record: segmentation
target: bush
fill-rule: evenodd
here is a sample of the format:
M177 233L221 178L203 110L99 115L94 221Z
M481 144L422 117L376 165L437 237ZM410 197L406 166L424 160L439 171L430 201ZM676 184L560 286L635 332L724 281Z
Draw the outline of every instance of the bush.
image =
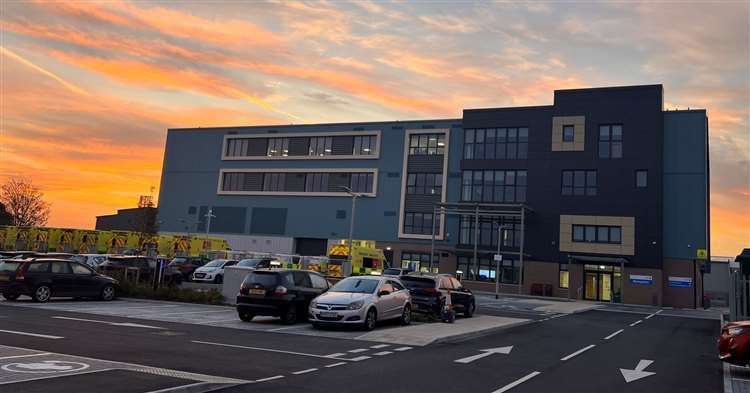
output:
M143 298L147 299L176 301L183 302L207 304L222 304L223 297L219 291L215 289L205 290L197 290L174 287L163 287L156 289L149 285L143 284L136 284L129 282L121 282L119 295L126 297Z

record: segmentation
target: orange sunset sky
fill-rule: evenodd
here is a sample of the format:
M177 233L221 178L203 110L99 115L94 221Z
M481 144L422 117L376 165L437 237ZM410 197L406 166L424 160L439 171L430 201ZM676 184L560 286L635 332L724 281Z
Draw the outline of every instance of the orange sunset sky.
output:
M666 109L707 108L710 122L712 246L714 255L736 255L742 247L750 247L750 52L750 11L747 1L701 2L567 2L483 3L463 2L235 2L131 2L118 0L97 2L0 1L0 183L13 175L29 177L42 188L52 205L51 226L93 228L96 216L135 205L138 197L159 183L167 127L302 123L460 117L463 108L552 104L553 89L597 86L663 83Z

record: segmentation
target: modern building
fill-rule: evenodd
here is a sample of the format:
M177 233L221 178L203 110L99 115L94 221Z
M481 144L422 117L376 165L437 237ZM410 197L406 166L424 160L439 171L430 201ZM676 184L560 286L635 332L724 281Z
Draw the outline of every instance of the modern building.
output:
M605 301L685 307L701 306L700 267L709 253L709 211L708 132L706 110L664 111L662 85L555 90L553 105L509 108L467 109L460 119L301 125L172 129L168 130L159 201L159 220L163 232L204 232L210 211L210 233L222 235L237 249L323 255L330 241L348 238L352 200L349 190L360 195L356 200L354 239L375 240L393 264L462 274L466 283L477 289L494 290L496 270L502 291ZM494 261L499 249L503 261Z
M156 222L157 212L157 208L153 207L139 207L135 208L118 209L117 214L97 216L96 219L95 230L113 231L112 230L152 233L156 232L157 228Z

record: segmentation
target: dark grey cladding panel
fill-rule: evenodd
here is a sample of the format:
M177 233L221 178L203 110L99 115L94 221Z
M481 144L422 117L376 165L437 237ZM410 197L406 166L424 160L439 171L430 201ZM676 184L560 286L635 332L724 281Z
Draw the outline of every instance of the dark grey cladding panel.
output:
M267 138L249 138L248 143L247 156L265 156L267 153Z
M435 203L439 203L441 200L441 195L405 195L405 206L404 210L411 212L424 212L431 213L433 209Z
M285 231L285 228L287 212L287 208L252 208L252 213L250 231L251 234L284 235Z
M290 138L289 147L289 156L304 156L309 154L309 138L305 137L296 137Z
M224 233L244 233L245 231L247 208L243 207L233 207L213 206L212 211L215 216L212 219L210 228L211 232Z
M245 173L244 183L242 190L245 191L262 191L263 181L263 173Z
M285 182L284 191L293 192L304 192L305 188L305 173L287 173L285 177Z
M340 186L350 187L350 173L330 173L328 183L328 192L344 192Z
M407 172L412 173L426 172L429 173L442 173L443 169L443 155L410 155L408 157Z
M337 136L332 138L332 155L352 155L353 149L354 140L354 136Z

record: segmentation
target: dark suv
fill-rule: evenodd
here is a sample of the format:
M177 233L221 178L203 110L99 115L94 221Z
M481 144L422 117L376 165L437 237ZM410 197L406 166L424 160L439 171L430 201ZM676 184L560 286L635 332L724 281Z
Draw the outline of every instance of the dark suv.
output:
M86 265L62 259L52 259L38 258L31 260L3 260L0 264L0 291L7 300L16 300L21 295L28 295L38 302L46 302L52 297L97 297L105 301L114 300L116 293L117 281L110 277L98 274Z
M258 269L248 274L241 285L237 300L237 310L241 321L251 321L256 315L279 316L284 324L293 324L299 319L306 318L310 301L327 290L331 286L323 276L315 272L302 270L272 269L274 270Z
M471 317L476 309L474 294L468 289L464 288L460 282L454 276L447 274L419 273L412 273L400 277L402 283L409 289L412 299L413 311L423 313L435 315L439 315L444 304L446 296L450 296L452 305L456 313L461 313L466 317Z
M190 280L191 276L196 269L204 265L208 262L208 259L201 257L176 257L171 260L168 266L171 269L175 269L179 271L182 275L182 280L186 281Z

